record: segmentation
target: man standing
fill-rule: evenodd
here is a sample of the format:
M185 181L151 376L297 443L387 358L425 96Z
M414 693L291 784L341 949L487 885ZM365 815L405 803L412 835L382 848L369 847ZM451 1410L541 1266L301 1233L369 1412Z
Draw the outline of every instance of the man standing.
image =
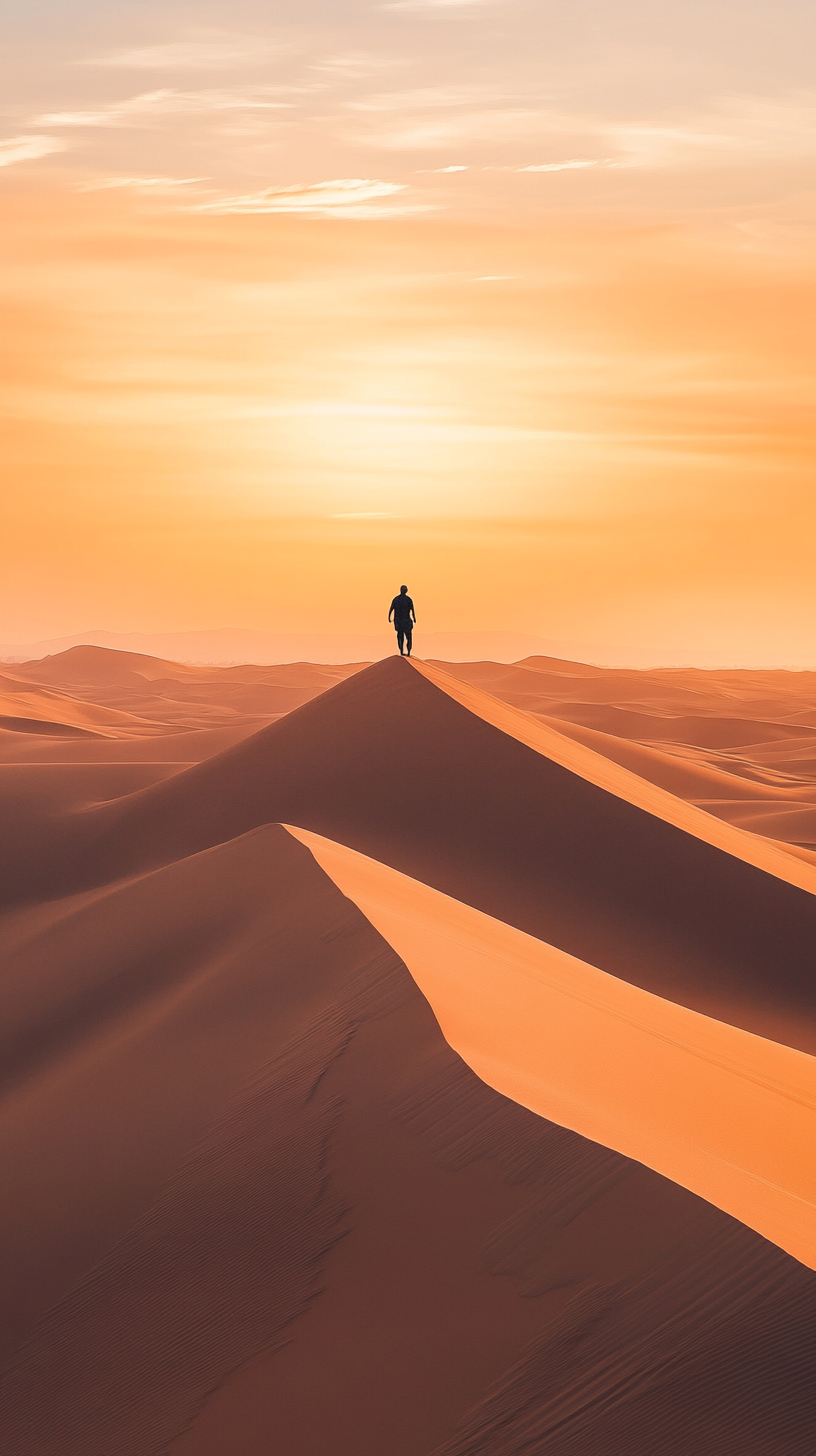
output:
M413 601L407 594L407 585L401 585L399 595L392 600L388 618L390 623L393 614L394 627L397 633L397 638L400 655L405 655L403 649L403 642L407 647L407 655L411 656L412 640L412 630L416 620Z

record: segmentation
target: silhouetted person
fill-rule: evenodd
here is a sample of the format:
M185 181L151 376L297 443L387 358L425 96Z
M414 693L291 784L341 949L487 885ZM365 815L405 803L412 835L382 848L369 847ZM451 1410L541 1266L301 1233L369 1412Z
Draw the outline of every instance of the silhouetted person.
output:
M393 599L389 612L388 620L391 621L393 613L394 626L397 633L397 639L400 655L405 655L403 651L403 643L407 644L407 655L411 656L412 640L412 630L416 620L413 601L407 594L407 586L403 584L400 588L400 594Z

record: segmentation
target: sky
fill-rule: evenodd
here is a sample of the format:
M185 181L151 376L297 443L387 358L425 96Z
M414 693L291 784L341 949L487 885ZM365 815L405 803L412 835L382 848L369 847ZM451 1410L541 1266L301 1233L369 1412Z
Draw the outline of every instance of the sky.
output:
M516 630L574 641L623 644L667 663L703 650L729 661L816 666L816 484L813 471L813 10L798 0L357 0L156 4L149 0L29 0L6 21L0 173L4 195L4 512L0 641L18 643L90 630L161 632L236 626L271 631L378 631L397 585L407 581L428 631Z

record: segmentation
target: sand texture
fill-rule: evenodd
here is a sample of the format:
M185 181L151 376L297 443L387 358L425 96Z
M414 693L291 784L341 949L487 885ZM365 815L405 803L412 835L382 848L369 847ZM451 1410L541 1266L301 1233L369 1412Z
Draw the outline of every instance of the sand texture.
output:
M4 665L0 761L2 920L3 1383L0 1434L2 1456L361 1456L809 1456L816 1443L816 1310L812 1218L816 754L813 674L615 672L544 658L506 665L382 662L370 667L199 668L81 646L40 662Z

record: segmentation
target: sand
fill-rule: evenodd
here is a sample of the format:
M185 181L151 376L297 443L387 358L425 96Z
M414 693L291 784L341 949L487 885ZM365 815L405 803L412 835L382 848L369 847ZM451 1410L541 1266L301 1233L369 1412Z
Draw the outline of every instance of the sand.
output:
M802 1153L816 1144L816 1059L703 1016L626 983L347 848L300 829L290 830L398 953L431 1004L447 1041L489 1084L532 1110L664 1173L748 1224L813 1268L816 1264L816 1164Z
M812 1069L814 901L808 862L694 801L778 809L756 789L786 790L789 812L814 801L807 675L615 675L549 660L425 669L396 659L367 668L192 669L92 648L10 668L14 694L58 694L63 726L95 721L95 737L48 731L49 712L2 734L4 1078L0 1108L4 1214L4 1367L0 1449L14 1456L268 1455L509 1456L545 1448L549 1455L808 1456L814 1445L814 1280L785 1198L801 1192L796 1096ZM715 747L665 738L579 740L610 731L558 717L566 701L706 724ZM386 907L347 899L361 866L390 887ZM544 1092L534 1000L554 1036ZM331 875L282 823L311 843L334 840ZM517 719L498 690L538 685ZM475 996L476 951L485 967Z
M373 665L222 752L125 798L21 825L6 853L0 887L6 906L74 893L199 852L268 822L287 822L336 840L624 980L702 1013L811 1053L816 1049L813 960L816 867L699 810L476 689L470 705L452 695L458 684L449 676L396 658Z

